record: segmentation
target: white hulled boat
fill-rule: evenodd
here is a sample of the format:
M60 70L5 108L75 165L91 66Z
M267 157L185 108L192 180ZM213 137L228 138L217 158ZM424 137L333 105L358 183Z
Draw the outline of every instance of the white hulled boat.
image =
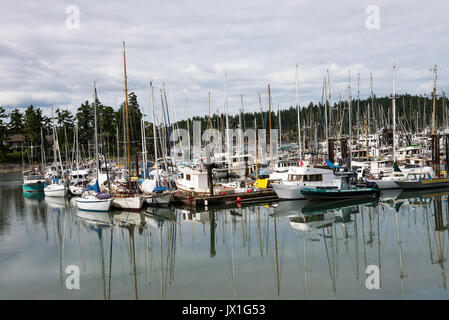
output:
M106 212L110 210L112 203L113 200L111 198L101 199L94 195L88 194L90 195L84 195L81 197L75 199L76 204L80 210L96 212Z
M326 169L307 167L293 167L289 169L288 175L288 179L280 182L279 184L273 184L273 187L277 195L280 199L302 199L306 198L300 192L301 188L339 188L341 181L341 179L336 178L332 170Z
M67 194L67 188L62 184L58 184L54 183L47 185L44 189L44 193L46 197L65 197Z

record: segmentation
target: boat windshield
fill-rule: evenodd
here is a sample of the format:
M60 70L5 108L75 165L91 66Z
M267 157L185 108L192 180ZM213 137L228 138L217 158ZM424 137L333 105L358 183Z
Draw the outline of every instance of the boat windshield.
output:
M309 182L323 181L323 177L322 174L301 175L294 174L290 174L289 177L289 181Z
M44 176L40 175L29 175L31 176L27 176L26 179L29 180L37 180L44 179Z
M410 181L417 181L422 180L431 179L431 177L429 173L409 173L407 176L407 180Z

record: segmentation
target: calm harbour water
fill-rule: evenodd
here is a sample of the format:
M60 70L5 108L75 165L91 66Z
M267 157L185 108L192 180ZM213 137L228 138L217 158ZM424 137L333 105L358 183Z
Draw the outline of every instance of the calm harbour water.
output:
M194 212L181 208L149 210L145 213L114 212L110 214L83 213L69 200L24 197L19 174L0 174L0 299L297 299L449 299L449 292L446 288L448 237L448 191L436 190L426 193L407 193L396 190L384 194L380 201L334 204L312 203L306 201L280 202L276 205L260 204L240 207ZM78 266L80 271L80 290L66 289L66 268L70 265ZM365 284L367 277L365 270L370 265L380 266L380 289L367 289Z

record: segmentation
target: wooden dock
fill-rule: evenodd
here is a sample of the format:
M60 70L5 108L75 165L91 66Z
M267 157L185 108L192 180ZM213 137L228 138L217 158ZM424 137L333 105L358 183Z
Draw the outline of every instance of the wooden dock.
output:
M175 192L174 197L174 201L189 206L193 206L195 207L200 206L221 205L227 203L235 203L240 202L245 203L252 202L275 201L279 200L273 188L269 189L265 189L244 193L236 193L225 195L216 195L212 196L208 195L196 195L193 193L183 191L179 191ZM240 198L240 201L237 201L237 198Z

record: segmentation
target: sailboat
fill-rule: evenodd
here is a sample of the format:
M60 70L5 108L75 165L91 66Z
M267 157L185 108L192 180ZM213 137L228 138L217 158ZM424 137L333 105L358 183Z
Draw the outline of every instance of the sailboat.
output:
M29 193L42 192L47 182L44 175L43 175L34 167L33 160L33 144L30 148L31 152L31 170L25 170L24 172L22 168L22 188L24 193ZM23 168L23 148L22 146L22 166Z
M81 197L80 197L75 200L76 204L80 210L98 212L105 212L109 211L113 201L110 197L110 195L102 192L100 192L100 187L98 181L99 174L100 168L99 169L98 150L98 145L97 122L97 115L96 102L97 98L96 93L96 87L94 81L94 96L95 134L95 145L96 179L95 188L98 194L86 193Z
M122 210L129 210L136 211L140 210L142 206L144 201L144 197L139 194L138 191L131 191L131 175L130 152L129 122L128 117L128 97L127 86L126 63L125 46L125 42L123 42L123 48L124 70L125 94L126 120L127 156L128 176L128 182L126 186L122 186L117 188L113 196L113 207Z
M56 177L51 179L52 183L48 185L44 188L44 193L46 197L65 197L67 194L67 189L64 183L60 183L57 174ZM58 137L56 131L54 123L54 117L53 119L53 123L52 127L53 131L53 139L54 143L53 146L54 150L54 154L59 156L59 160L61 167L61 173L63 176L64 172L59 145ZM55 163L57 160L57 158L55 158ZM53 113L53 108L52 110L52 115Z
M150 82L151 92L152 109L153 121L153 129L155 161L155 175L148 174L147 161L144 161L145 165L145 175L150 175L145 178L140 187L140 188L144 193L145 201L148 205L153 206L169 206L172 201L174 197L173 194L174 192L165 187L160 186L159 175L158 155L157 151L156 122L154 106L154 92L152 82ZM142 148L143 150L144 158L145 160L146 152L145 134L144 125L142 125L142 132L143 136L142 141Z

